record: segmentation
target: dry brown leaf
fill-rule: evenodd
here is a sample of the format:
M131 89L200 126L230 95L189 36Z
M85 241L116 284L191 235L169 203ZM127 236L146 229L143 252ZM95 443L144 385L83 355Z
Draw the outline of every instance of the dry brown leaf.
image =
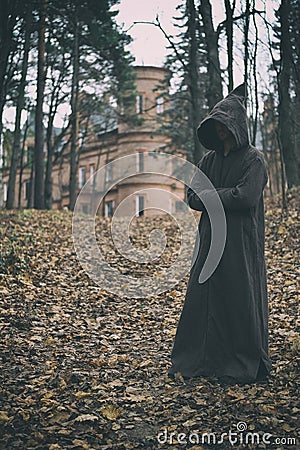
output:
M121 408L118 408L111 404L104 406L101 410L103 417L107 418L109 420L115 420L119 417L121 412Z
M99 417L95 415L89 414L83 414L81 415L76 417L75 420L77 422L96 421L100 420L99 419Z

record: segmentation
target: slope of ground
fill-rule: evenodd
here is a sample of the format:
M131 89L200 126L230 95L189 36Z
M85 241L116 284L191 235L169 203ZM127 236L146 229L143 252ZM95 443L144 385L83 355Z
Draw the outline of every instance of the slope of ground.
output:
M167 292L150 298L127 299L105 292L86 275L77 260L72 241L72 216L69 212L0 211L0 298L1 359L0 364L0 449L133 449L184 448L203 449L254 448L279 449L296 448L297 418L300 412L298 403L297 356L300 348L296 276L298 226L297 191L288 193L288 213L282 214L278 198L266 201L266 249L270 314L270 352L273 363L273 380L268 384L223 387L215 381L201 378L190 381L168 379L166 375L170 362L170 352L184 297L187 277ZM168 217L136 219L131 238L133 243L141 248L147 247L149 232L154 228L164 229L170 242L160 262L162 268L167 266L180 246L180 234L174 221ZM158 265L145 264L133 266L132 271L152 273ZM106 233L110 224L110 219L99 219L97 229ZM108 236L106 253L113 263L117 257L112 252Z

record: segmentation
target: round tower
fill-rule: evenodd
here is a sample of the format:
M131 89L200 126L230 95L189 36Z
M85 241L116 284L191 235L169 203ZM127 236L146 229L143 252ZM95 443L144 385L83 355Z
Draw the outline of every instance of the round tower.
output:
M135 103L129 111L122 111L124 119L119 125L119 134L128 132L148 130L155 131L158 127L158 117L169 108L168 101L169 103L168 92L169 86L168 82L169 70L161 67L145 66L135 66L134 68L136 75L135 83L136 87ZM126 118L132 114L136 115L139 125L133 127L129 120L126 124Z
M125 179L118 184L118 188L115 194L115 206L120 205L127 197L128 200L122 209L122 215L147 215L158 214L160 209L170 213L176 209L175 201L170 192L176 193L182 200L184 196L183 184L167 176L146 173L151 163L151 157L147 152L157 152L158 150L171 153L171 138L160 129L160 118L166 120L165 112L169 109L168 82L169 71L163 68L150 66L136 66L136 97L134 113L140 120L138 125L133 126L128 123L118 124L118 157L136 154L136 175ZM155 203L158 209L154 210L146 209L149 204ZM129 112L124 111L124 117ZM156 192L152 189L162 189Z

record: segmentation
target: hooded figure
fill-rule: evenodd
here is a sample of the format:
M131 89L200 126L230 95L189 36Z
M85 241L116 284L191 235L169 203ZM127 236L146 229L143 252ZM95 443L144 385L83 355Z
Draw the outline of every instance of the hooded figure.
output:
M171 357L172 365L168 372L171 377L178 371L185 377L206 376L218 377L222 383L250 383L267 378L271 368L268 352L268 305L264 248L264 212L263 191L268 179L265 160L262 153L251 145L249 141L245 104L245 86L244 83L228 94L226 98L217 103L208 116L200 125L197 131L200 142L209 150L197 165L213 184L223 205L227 226L226 244L221 259L214 273L203 283L199 283L199 275L204 264L210 247L211 233L209 217L204 204L195 191L204 195L210 195L210 191L201 192L201 180L195 175L187 194L189 206L195 210L202 211L198 229L200 240L199 249L190 274L184 305L178 325Z

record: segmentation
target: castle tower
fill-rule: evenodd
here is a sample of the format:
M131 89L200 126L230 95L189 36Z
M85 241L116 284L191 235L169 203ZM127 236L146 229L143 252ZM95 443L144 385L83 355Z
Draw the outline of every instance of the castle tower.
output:
M136 131L144 132L147 131L154 131L157 127L157 117L169 108L168 101L168 79L169 71L163 68L150 66L135 66L134 69L136 74L136 78L135 82L136 86L136 97L133 111L122 111L125 117L125 121L119 124L119 132L120 134L128 132L131 133L134 131L131 124L126 121L126 115L132 113L137 115L137 119L140 119L142 123L137 127L135 127Z
M125 123L120 124L118 128L118 157L136 154L136 169L137 175L126 179L118 184L118 191L115 201L115 205L119 205L120 215L149 215L158 214L163 211L171 213L176 209L176 200L172 199L171 192L176 191L176 195L183 199L184 195L183 185L168 176L144 173L151 167L151 157L148 152L170 152L171 138L160 131L159 119L161 114L169 108L166 80L169 74L167 69L149 66L135 66L136 76L136 95L135 112L141 120L141 124L133 127ZM162 174L167 168L161 167ZM128 198L122 208L121 203ZM152 204L156 204L156 208L152 210Z
M119 112L118 122L106 132L91 137L82 150L78 167L78 194L90 177L94 178L94 184L89 184L89 188L79 195L78 206L83 213L90 213L98 203L98 198L105 195L98 209L99 215L112 216L116 211L120 216L149 215L158 214L163 211L171 213L178 209L178 198L184 199L184 185L169 176L160 175L171 172L168 168L162 167L158 175L154 173L145 173L153 164L153 152L162 152L171 153L171 137L160 130L160 118L166 118L162 114L169 109L168 87L164 82L169 74L168 70L158 67L138 66L134 68L136 72L136 97L133 111L125 111L122 119L122 111ZM69 200L67 187L69 172L68 160L66 155L66 163L54 167L54 207L61 208L68 205ZM127 167L121 169L110 163L131 154L130 161L133 175L126 176ZM126 121L130 113L139 120L133 125L131 121ZM102 167L101 175L96 175Z

